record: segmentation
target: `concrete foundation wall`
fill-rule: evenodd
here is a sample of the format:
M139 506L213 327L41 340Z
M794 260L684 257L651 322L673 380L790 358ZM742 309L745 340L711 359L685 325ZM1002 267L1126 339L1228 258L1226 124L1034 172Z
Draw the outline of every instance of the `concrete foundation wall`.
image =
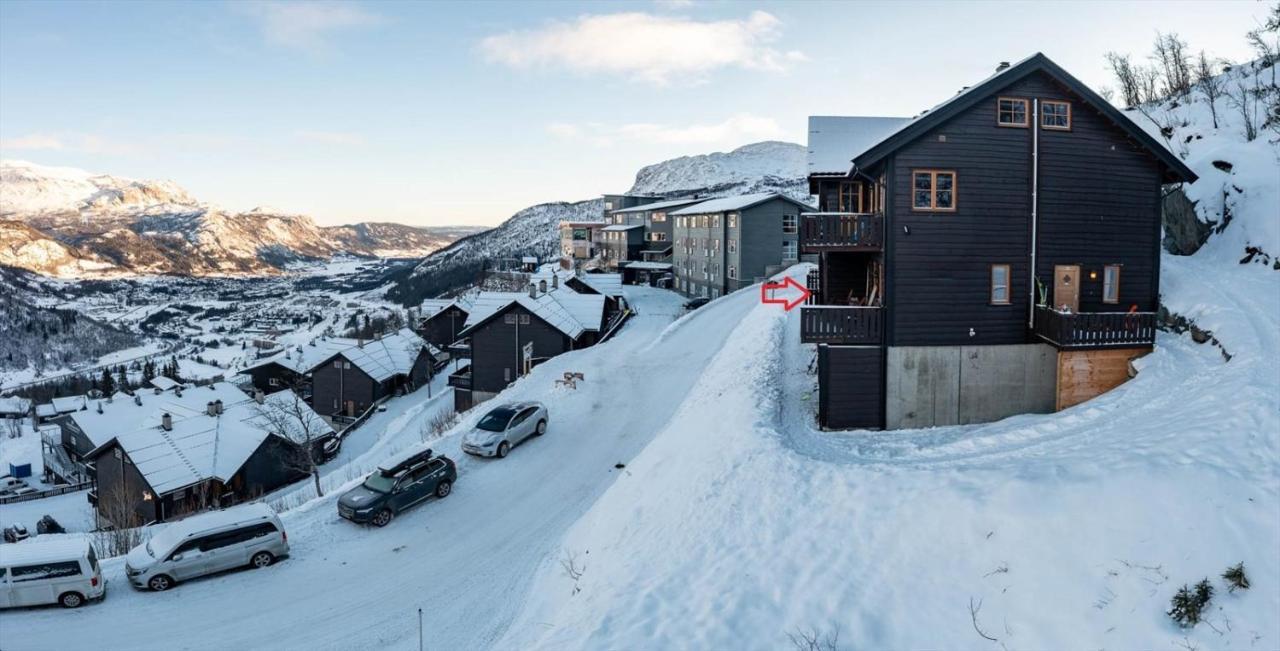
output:
M912 428L988 422L1021 413L1048 413L1054 411L1056 397L1057 355L1052 347L1042 344L1019 345L927 347L890 347L887 352L886 385L886 428L891 429Z

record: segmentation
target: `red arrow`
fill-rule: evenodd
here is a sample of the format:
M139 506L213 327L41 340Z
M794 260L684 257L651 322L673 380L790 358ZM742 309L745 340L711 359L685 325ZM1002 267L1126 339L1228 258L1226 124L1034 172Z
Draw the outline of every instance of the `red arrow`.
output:
M803 285L790 276L786 276L782 282L764 282L761 286L761 303L766 304L783 304L785 311L789 311L806 301L812 293ZM785 290L792 286L800 291L800 295L792 300L773 297L771 293L775 290Z

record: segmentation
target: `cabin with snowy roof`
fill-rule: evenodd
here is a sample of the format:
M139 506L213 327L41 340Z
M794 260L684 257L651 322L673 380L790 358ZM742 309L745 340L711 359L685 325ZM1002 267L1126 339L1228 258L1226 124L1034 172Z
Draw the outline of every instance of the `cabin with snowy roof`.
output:
M457 298L443 299L428 299L423 301L420 307L421 317L415 327L416 332L425 340L440 350L447 350L450 345L456 341L471 310L471 301L469 297L463 296Z
M818 345L819 424L829 428L909 428L994 421L1018 413L1055 411L1094 397L1129 378L1129 361L1152 349L1158 303L1162 190L1166 184L1195 181L1196 176L1180 159L1127 116L1041 53L1014 64L1001 64L994 74L912 119L820 116L809 121L809 183L819 210L800 215L800 252L818 257L819 267L806 279L813 298L801 310L801 341Z
M372 340L358 340L323 359L310 370L311 404L317 412L327 416L345 419L355 418L384 398L414 390L430 381L438 362L444 359L442 352L407 327L396 332L382 335Z

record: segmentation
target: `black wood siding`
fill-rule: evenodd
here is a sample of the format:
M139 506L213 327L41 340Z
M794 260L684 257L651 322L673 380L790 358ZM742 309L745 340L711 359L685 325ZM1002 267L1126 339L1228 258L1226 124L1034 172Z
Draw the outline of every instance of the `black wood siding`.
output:
M1030 230L1033 129L996 127L996 97L1066 99L1072 103L1072 131L1040 131L1041 164L1038 274L1051 289L1052 264L1082 264L1081 310L1091 311L1115 310L1100 303L1102 263L1125 264L1121 277L1121 308L1136 303L1140 309L1152 309L1158 290L1156 278L1159 175L1155 158L1133 146L1125 134L1045 75L1038 73L998 92L901 149L889 159L891 185L888 221L890 291L887 295L890 345L976 345L1021 343L1028 340ZM912 169L953 169L956 173L955 212L916 212L911 209ZM1011 305L990 306L990 265L1007 263L1011 268ZM1097 281L1087 279L1090 269L1100 271Z
M521 366L521 350L525 343L533 341L533 355L535 359L552 357L572 349L572 343L567 336L518 304L513 304L475 330L471 333L472 387L473 391L498 392L519 377ZM530 323L522 325L505 324L504 314L530 315ZM509 381L504 374L504 369L510 369Z
M385 393L384 388L354 364L350 364L350 368L339 369L334 366L335 362L342 362L344 366L350 363L344 356L338 355L317 367L312 374L312 407L319 414L334 414L345 410L346 402L351 401L355 402L355 415L360 414Z
M309 475L298 467L303 458L294 443L273 435L267 437L254 453L249 457L230 482L233 493L237 502L256 498L286 484L305 478Z
M467 317L467 312L456 307L451 307L436 314L425 321L418 331L423 338L438 348L444 349L457 340L457 334L462 329Z
M272 393L281 389L293 387L304 378L292 370L273 362L265 365L246 370L242 373L250 376L254 387L266 393ZM271 384L272 379L276 380L277 384Z
M821 424L825 427L835 429L866 428L884 428L884 349L880 347L856 347L819 345L820 406L819 415Z

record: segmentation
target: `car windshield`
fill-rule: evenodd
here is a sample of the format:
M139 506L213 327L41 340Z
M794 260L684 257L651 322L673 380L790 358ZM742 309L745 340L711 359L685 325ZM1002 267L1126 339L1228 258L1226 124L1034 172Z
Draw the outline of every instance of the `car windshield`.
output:
M508 422L514 414L514 410L507 408L499 408L489 413L477 424L477 428L488 431L497 432L504 431Z
M366 480L363 485L365 488L381 493L390 493L394 487L395 481L395 477L389 477L380 473L372 473Z

